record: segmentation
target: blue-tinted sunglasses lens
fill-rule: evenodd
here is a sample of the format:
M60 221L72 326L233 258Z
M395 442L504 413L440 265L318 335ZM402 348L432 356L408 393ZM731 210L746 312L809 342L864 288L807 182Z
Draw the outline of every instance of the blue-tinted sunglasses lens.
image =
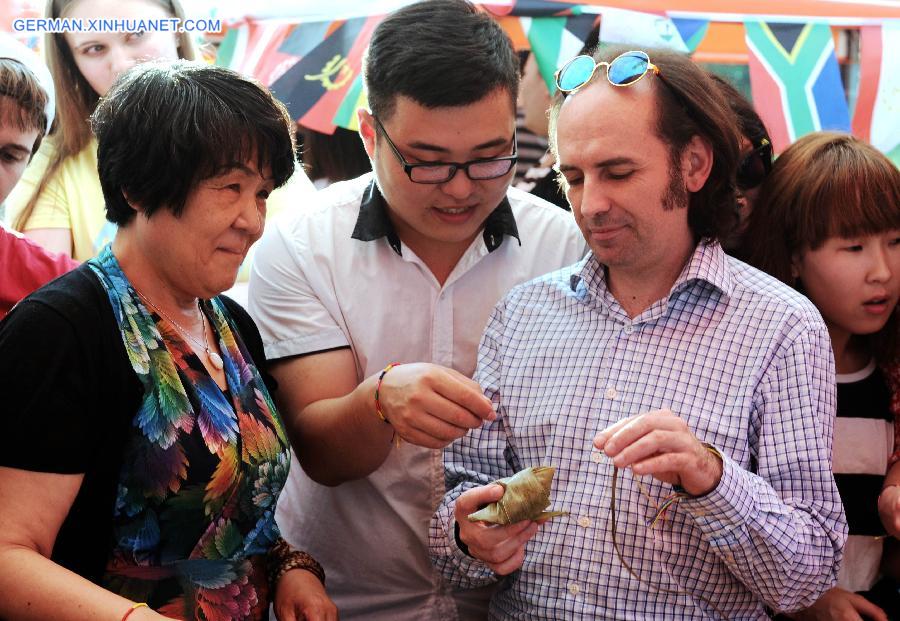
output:
M595 64L593 58L586 56L578 56L570 61L559 73L557 84L560 90L564 92L570 91L578 88L586 83L590 78L593 72Z
M648 71L649 59L646 55L638 52L630 52L617 57L610 65L608 71L608 77L610 82L617 85L628 85L638 80Z

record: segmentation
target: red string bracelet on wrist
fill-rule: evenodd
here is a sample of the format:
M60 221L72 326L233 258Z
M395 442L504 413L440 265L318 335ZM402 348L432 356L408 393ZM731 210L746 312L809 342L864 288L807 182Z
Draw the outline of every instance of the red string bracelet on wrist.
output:
M402 363L390 363L382 370L377 380L374 395L374 399L375 411L379 418L385 423L392 426L390 422L386 417L381 407L380 398L380 391L383 379L388 372L393 368L400 365ZM400 444L400 437L394 428L392 439L392 444L393 442L398 448Z
M126 611L121 620L122 621L126 621L133 612L137 609L143 607L149 607L147 603L137 603L132 605L130 609Z
M390 425L390 421L385 416L380 403L380 398L379 398L382 382L386 374L393 368L400 365L402 363L390 363L381 372L376 383L374 395L375 412L382 421Z

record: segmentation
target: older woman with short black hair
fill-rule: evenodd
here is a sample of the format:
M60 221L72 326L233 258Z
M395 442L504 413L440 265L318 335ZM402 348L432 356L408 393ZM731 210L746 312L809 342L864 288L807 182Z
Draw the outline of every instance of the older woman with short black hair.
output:
M91 120L99 142L98 165L108 220L120 226L115 240L95 258L22 301L0 325L0 391L5 401L0 426L5 446L0 463L0 618L18 620L264 619L272 598L279 619L336 619L336 610L324 592L322 568L309 556L286 547L275 524L274 509L290 464L289 445L270 393L275 383L264 371L261 338L249 317L236 303L218 294L231 287L248 248L262 233L268 195L295 171L291 122L283 106L258 84L225 69L181 61L167 65L143 64L122 77L99 104Z

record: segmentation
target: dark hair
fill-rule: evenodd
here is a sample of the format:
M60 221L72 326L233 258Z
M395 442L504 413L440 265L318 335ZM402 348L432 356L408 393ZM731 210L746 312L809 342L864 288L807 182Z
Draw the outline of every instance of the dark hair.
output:
M900 171L886 156L870 145L850 135L832 132L816 132L802 137L781 154L764 182L748 223L743 242L747 262L792 286L801 288L793 276L792 265L794 258L805 251L820 248L828 238L866 236L900 228ZM899 354L897 310L890 320L871 342L876 357L882 362L894 362Z
M688 223L695 238L721 239L731 231L737 222L735 186L735 174L739 158L739 137L734 116L721 92L712 83L706 72L684 55L670 51L648 49L647 53L652 63L659 68L658 80L650 75L657 101L657 115L656 134L670 148L670 171L676 172L682 151L696 135L708 141L712 149L713 163L709 178L700 190L689 195L688 210ZM556 154L556 123L564 97L557 93L550 108L550 144ZM633 48L620 46L602 46L592 55L596 62L608 61ZM605 71L597 70L591 80L605 79Z
M364 76L370 110L384 122L393 114L397 95L402 95L427 108L468 105L479 101L500 87L507 91L514 111L519 81L519 60L508 37L494 19L465 0L424 0L397 10L382 21L373 32L364 64Z
M21 63L13 59L0 58L0 123L11 124L21 131L37 129L38 134L32 149L32 155L38 151L44 135L47 123L46 108L48 101L48 94L41 86L35 76Z
M284 106L257 82L228 69L188 61L150 62L136 66L120 77L99 104L91 118L91 126L98 139L98 171L106 205L106 219L122 227L136 215L128 201L140 205L148 218L161 206L180 216L188 196L199 181L221 174L255 156L258 170L270 167L276 188L283 185L294 172L294 147L291 120Z
M298 125L298 138L302 143L302 155L301 160L311 180L326 179L331 183L355 178L371 170L371 163L358 132L338 127L333 134L326 134Z
M754 148L760 146L765 139L771 142L769 134L763 122L750 102L729 82L720 76L709 72L712 82L717 86L735 115L740 133L752 144Z

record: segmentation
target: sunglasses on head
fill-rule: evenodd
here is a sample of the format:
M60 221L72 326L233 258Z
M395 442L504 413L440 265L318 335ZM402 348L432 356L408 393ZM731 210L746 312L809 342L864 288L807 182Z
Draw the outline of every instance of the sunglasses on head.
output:
M743 157L738 167L736 174L736 183L739 190L748 190L756 187L761 184L772 168L772 161L773 151L771 143L768 139L763 138L759 146L755 148Z
M581 55L574 58L565 64L555 75L556 86L562 92L567 94L575 91L590 82L597 68L602 66L606 68L606 77L610 84L620 87L629 86L637 82L650 71L659 76L659 68L650 61L647 53L640 51L627 51L608 62L604 61L596 62L591 56Z

